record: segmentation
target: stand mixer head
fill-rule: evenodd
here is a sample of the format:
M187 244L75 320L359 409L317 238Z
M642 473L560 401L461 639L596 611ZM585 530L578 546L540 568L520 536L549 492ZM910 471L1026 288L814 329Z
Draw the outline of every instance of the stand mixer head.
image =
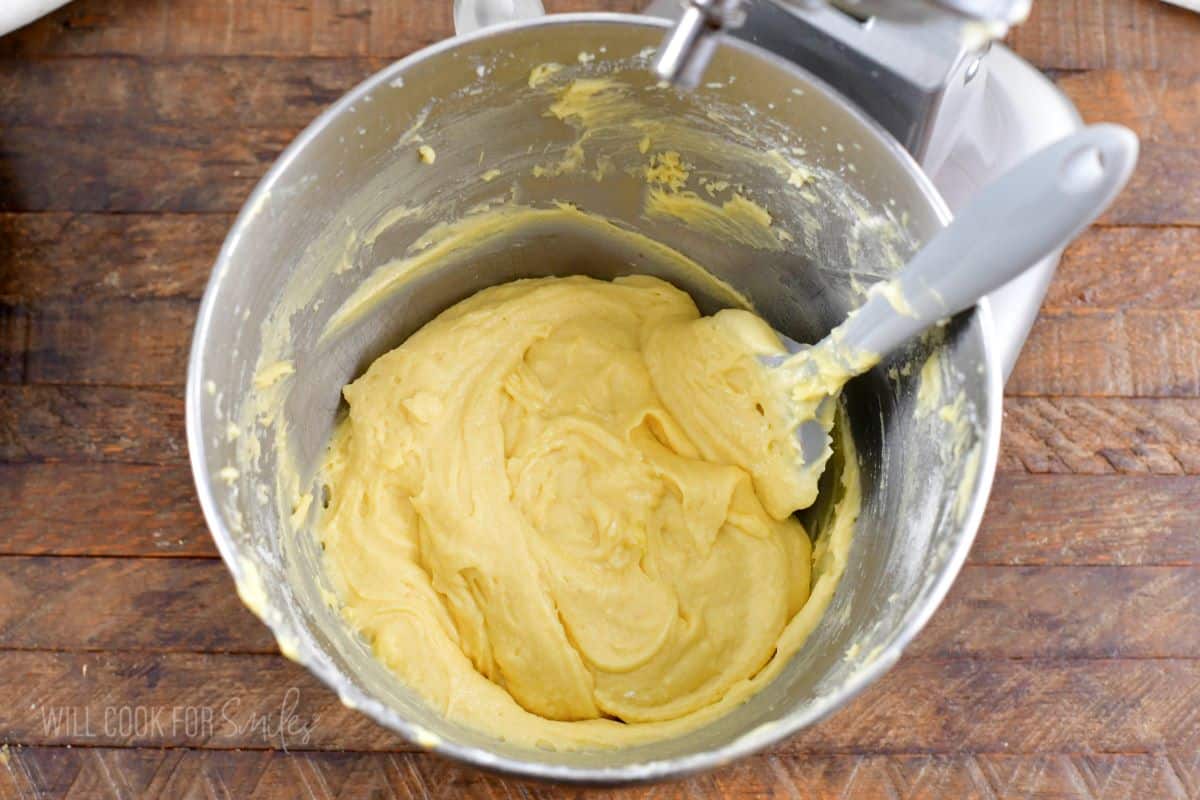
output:
M964 44L970 49L979 49L1004 36L1011 26L1023 20L1029 12L1030 0L829 0L829 4L864 24L875 18L908 24L923 24L939 20L948 20L959 29ZM745 0L688 0L680 18L661 46L654 67L661 78L681 87L693 88L701 81L720 33L741 27L751 12ZM771 0L791 13L811 12L826 5L822 0Z

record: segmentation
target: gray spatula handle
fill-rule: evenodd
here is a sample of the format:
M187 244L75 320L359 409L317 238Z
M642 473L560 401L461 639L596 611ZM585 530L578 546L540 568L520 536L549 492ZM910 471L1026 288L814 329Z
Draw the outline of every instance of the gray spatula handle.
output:
M928 242L892 282L905 302L888 301L896 292L873 292L860 310L839 327L839 347L857 348L884 355L938 320L973 306L979 298L1004 284L1053 251L1070 242L1106 208L1128 180L1137 159L1138 139L1130 130L1110 123L1088 127L1034 154L988 186L944 229Z

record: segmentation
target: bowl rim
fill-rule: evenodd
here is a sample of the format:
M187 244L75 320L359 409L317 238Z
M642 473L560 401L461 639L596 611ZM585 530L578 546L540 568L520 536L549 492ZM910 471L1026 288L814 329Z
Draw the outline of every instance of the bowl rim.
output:
M960 533L937 578L924 591L926 596L900 622L889 646L833 692L710 750L613 767L583 767L500 755L489 749L441 739L341 678L341 674L279 612L251 608L279 639L300 643L290 656L335 691L344 705L359 710L409 742L479 768L509 776L584 785L636 784L680 777L712 769L764 749L825 718L848 703L889 670L940 605L962 567L982 519L998 462L1002 408L1003 377L989 301L985 297L967 316L979 324L986 405L980 462L970 505L959 526ZM490 26L465 36L455 36L426 47L381 69L351 89L311 122L284 150L245 201L219 252L201 302L190 347L185 395L186 437L194 483L205 520L222 558L239 587L248 574L214 494L202 427L202 406L206 396L203 377L207 346L216 308L216 297L233 268L234 255L247 229L269 200L272 187L281 179L294 159L320 136L326 127L369 93L395 80L411 67L467 44L530 29L567 25L622 24L666 32L672 26L668 20L639 14L588 12L551 15ZM867 134L873 134L914 180L942 227L952 218L942 196L912 156L887 131L844 96L804 68L745 41L725 36L720 46L738 49L794 74L848 112Z

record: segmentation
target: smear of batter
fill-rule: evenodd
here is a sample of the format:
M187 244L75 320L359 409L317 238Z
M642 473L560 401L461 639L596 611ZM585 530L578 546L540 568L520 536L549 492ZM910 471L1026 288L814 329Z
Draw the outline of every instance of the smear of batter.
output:
M823 614L842 570L860 497L853 453L847 454L834 527L818 543L816 565L809 536L790 512L810 501L795 475L789 433L756 354L784 352L767 323L740 309L702 318L689 295L656 278L637 276L608 282L581 277L528 280L486 289L441 314L343 390L351 411L336 431L323 471L330 499L319 528L343 615L385 664L446 716L512 741L563 748L621 745L669 736L724 714L778 674Z

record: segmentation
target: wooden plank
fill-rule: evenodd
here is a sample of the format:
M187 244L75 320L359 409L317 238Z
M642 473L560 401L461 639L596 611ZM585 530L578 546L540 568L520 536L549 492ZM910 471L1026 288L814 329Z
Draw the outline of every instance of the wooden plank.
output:
M276 652L275 642L267 628L242 606L222 561L211 559L172 559L0 557L0 591L7 600L0 608L0 648L34 649Z
M780 753L957 753L977 751L1014 753L1067 752L1139 752L1169 750L1194 753L1200 745L1200 662L1194 660L994 661L907 659L831 719L799 733L778 748ZM37 651L0 651L0 726L8 741L34 745L159 746L381 750L412 750L398 738L344 706L306 670L278 656L180 653L72 653ZM192 735L171 717L208 708L217 724L200 735ZM126 707L142 707L145 718L161 722L123 729L103 725ZM290 721L280 735L278 720L285 707ZM268 735L251 721L266 719Z
M421 753L387 753L116 749L106 748L14 747L7 768L0 771L0 797L122 798L127 796L273 798L318 796L324 798L455 798L483 800L514 796L531 800L583 800L598 797L596 789L528 782L497 776ZM603 796L612 800L693 800L698 797L804 798L814 800L879 797L907 800L946 798L992 800L997 797L1079 798L1103 797L1112 800L1191 797L1199 771L1195 759L1179 753L1010 755L999 753L941 755L771 754L745 758L714 772L654 785L604 790Z
M1105 310L1122 309L1191 310L1200 309L1200 228L1180 227L1105 227L1093 226L1067 249L1045 299L1044 310L1051 311L1082 309Z
M177 384L183 380L176 358L185 351L191 322L186 306L172 303L122 305L103 302L106 298L198 297L231 218L225 215L75 215L54 213L0 215L0 239L13 243L2 256L8 267L0 271L0 296L21 307L0 308L0 379L75 382ZM1008 386L1009 394L1044 395L1194 396L1200 389L1200 336L1200 272L1187 260L1200 246L1200 229L1095 228L1068 255L1051 293ZM128 343L149 350L134 360L135 375L118 358L129 355ZM87 298L87 306L32 303L40 298ZM115 340L120 355L96 360ZM93 353L73 352L80 341L90 342ZM29 377L25 378L26 347L31 346Z
M184 384L187 355L198 302L189 298L116 299L53 301L22 307L0 305L0 365L11 379L35 383L82 383L116 385L176 386ZM1079 310L1044 312L1036 322L1005 390L1011 396L1070 395L1092 397L1200 397L1200 309L1108 311ZM112 280L120 286L121 272Z
M0 214L0 238L13 243L3 256L9 266L0 272L0 294L23 306L0 308L0 377L10 382L24 379L25 347L32 345L30 380L170 384L183 381L176 359L185 351L191 322L185 306L170 303L118 305L92 302L110 297L199 297L211 262L230 223L229 216ZM1186 258L1200 243L1200 229L1117 229L1094 229L1068 256L1046 302L1052 308L1041 315L1007 390L1012 394L1195 396L1200 378L1200 357L1196 350L1200 283ZM127 341L150 351L133 360L137 374L129 375L120 361L93 360L94 353L72 352L81 340L101 350L116 341L121 355L128 355ZM57 305L35 309L31 322L28 300L60 296L89 298L87 308ZM1141 309L1160 304L1186 313ZM1129 252L1142 254L1131 269L1126 267ZM1094 308L1133 307L1115 313ZM109 334L91 341L93 331Z
M1001 565L1200 565L1200 538L1197 534L1197 522L1200 518L1200 476L1122 475L1033 475L1001 473L996 479L988 509L969 557L969 563Z
M277 655L166 653L69 653L42 651L2 651L0 658L12 685L0 688L5 707L0 709L0 727L7 741L35 744L68 744L80 746L180 746L274 748L339 748L364 744L368 750L413 749L394 735L344 705L307 670Z
M187 463L180 461L163 465L84 463L0 463L0 550L0 555L185 556L215 557L217 552L203 519Z
M339 55L364 55L372 13L371 4L365 0L310 0L306 2L262 1L251 3L227 3L206 0L176 5L165 22L167 49L174 54L275 54L282 55L328 53Z
M1038 317L1005 388L1008 395L1064 395L1148 397L1196 397L1200 392L1200 309L1104 311L1082 310L1044 312Z
M1005 413L999 470L1035 473L1200 475L1200 403L1193 399L1082 398L1075 397L1011 397L1005 399Z
M989 750L1017 753L1050 752L1122 752L1178 748L1192 754L1200 737L1200 722L1195 713L1200 697L1200 661L939 661L907 660L900 663L871 688L826 723L802 731L779 748L783 752L963 752Z
M172 3L167 0L78 0L70 5L0 41L1 55L159 55L164 53L194 55L344 56L368 54L396 58L453 35L450 3L371 3L366 0L259 0L226 4L223 0L194 0L188 3ZM550 0L544 4L550 12L607 10L633 12L647 5L648 0Z
M375 5L372 15L369 50L372 55L399 57L446 38L452 34L454 29L451 5L446 3L389 3Z
M130 301L121 298L109 301L47 305L30 316L25 363L25 381L31 383L97 383L113 385L158 386L182 386L185 382L192 329L198 309L198 301L181 298L161 300L155 299Z
M1200 564L1200 537L1195 536L1195 520L1200 518L1200 477L1131 475L1034 475L1003 473L997 477L986 516L968 562L979 565L1187 566ZM188 464L179 461L156 466L114 463L42 463L0 464L0 527L6 534L0 545L0 555L216 556L196 500Z
M7 167L0 174L0 211L219 212L235 212L268 167L297 133L295 129L236 128L224 130L187 126L149 126L121 128L64 127L50 132L39 126L9 126L0 140L0 158Z
M0 125L85 126L119 126L133 123L194 124L211 129L249 127L302 128L352 87L384 66L384 60L359 58L186 58L173 57L148 60L133 57L10 59L0 62Z
M109 461L157 464L186 461L183 399L176 390L136 389L113 387L49 386L22 386L0 385L0 462L46 461L99 462Z
M1033 473L1200 475L1200 404L1196 400L1068 397L1048 398L1012 397L1005 400L1005 427L999 467L1004 472ZM0 461L116 461L155 464L172 463L185 459L182 398L172 390L95 386L0 386Z
M261 59L238 59L227 64L174 64L175 73L162 66L133 66L111 95L112 109L103 113L102 124L56 124L52 130L19 117L20 123L6 126L0 154L10 166L0 177L0 211L149 211L204 212L236 210L254 182L317 109L352 82L351 75L367 69L364 65L314 71L322 77L310 77L306 63L264 65ZM1088 119L1124 122L1143 136L1142 161L1130 185L1104 219L1107 223L1200 225L1200 145L1193 134L1193 120L1200 105L1200 77L1145 72L1123 73L1100 71L1063 76L1059 82ZM48 85L79 83L80 64L48 61L41 68L58 74L40 79ZM96 107L83 103L46 103L42 92L24 95L47 109ZM102 112L40 111L37 117L72 119ZM24 92L23 82L10 83L8 95ZM294 112L277 110L297 96ZM185 77L190 90L171 93ZM264 98L261 112L254 110L258 99ZM156 75L164 84L155 89Z
M454 28L451 3L386 3L372 6L369 52L372 56L398 58L421 48L441 41L452 35ZM544 5L548 13L591 12L605 11L620 13L636 13L649 4L651 0L545 0Z
M1032 475L1003 472L997 477L988 511L968 560L970 564L1028 566L1192 566L1200 564L1200 537L1195 536L1195 520L1200 518L1200 479L1196 476L1104 475ZM5 530L0 555L216 556L195 497L188 464L177 461L160 465L109 463L0 463L0 529Z
M1173 657L1200 658L1200 643L1181 644L1179 631L1200 630L1200 567L1011 567L969 566L963 569L950 593L909 651L915 657L948 658L1060 658Z
M396 57L448 36L453 29L449 14L436 4L421 9L425 14L403 13L409 5L397 3L371 7L365 0L258 0L254 3L225 4L211 1L169 6L164 0L80 0L0 42L0 52L12 55L83 55L106 54L158 55L166 52L196 55L374 55ZM1019 53L1045 69L1157 69L1195 72L1198 64L1193 43L1198 24L1193 15L1162 3L1133 0L1065 0L1055 3L1035 3L1030 19L1011 34L1009 41ZM551 11L586 10L636 11L646 4L643 0L560 1L547 3Z
M1194 74L1200 71L1200 53L1195 44L1200 31L1200 19L1193 13L1160 1L1146 0L1051 0L1033 3L1029 19L1014 29L1006 41L1020 54L1042 69L1061 70L1096 69L1149 70L1168 70Z
M0 213L0 299L13 302L66 297L200 297L222 241L233 221L233 214L142 214ZM1200 309L1200 227L1091 227L1067 250L1044 303L1047 313L1069 310Z
M18 383L23 381L25 374L26 354L29 348L29 332L30 328L28 311L20 306L0 303L0 382Z
M1200 537L1195 537L1195 520L1200 517L1200 479L1194 476L1100 475L1032 475L1003 473L997 477L986 516L968 562L980 565L1060 565L1183 566L1200 564ZM4 555L216 556L202 518L187 463L178 462L155 466L129 464L53 463L0 464L0 528L7 532L0 551ZM110 495L122 497L120 504L108 501Z
M166 46L165 23L174 15L169 14L169 0L85 0L70 4L14 33L0 39L0 53L7 55L32 55L42 53L59 55L76 53L105 54L126 52L148 55L161 54Z
M0 298L14 302L64 297L199 297L234 215L215 213L201 215L77 213L50 212L46 213L0 213L0 265ZM1059 312L1086 308L1101 311L1136 308L1173 309L1200 309L1200 228L1092 228L1069 248L1046 297L1045 310Z
M172 214L0 213L0 298L9 300L83 296L90 298L114 296L148 297L201 296L212 263L233 220L233 214L176 215ZM1067 250L1046 298L1045 310L1200 309L1200 227L1092 227Z
M948 597L910 651L921 658L1200 658L1200 640L1178 632L1200 629L1200 567L1053 567L967 566ZM224 564L216 559L0 557L0 590L10 601L0 611L0 649L192 651L254 653L275 653L275 643L265 628L239 602ZM1097 604L1096 597L1109 597L1112 601Z
M1142 147L1138 165L1129 184L1101 220L1108 223L1125 224L1200 224L1200 139L1195 134L1196 120L1200 118L1200 75L1150 71L1118 72L1104 70L1069 74L1058 77L1057 84L1075 102L1085 121L1122 123L1141 136Z
M364 0L258 0L252 3L226 3L215 0L173 4L165 0L83 0L67 6L0 42L0 51L7 55L117 55L206 54L233 55L257 53L274 55L347 54L363 53L370 12Z
M157 214L0 214L0 302L31 305L50 299L71 299L92 302L118 297L136 299L181 297L199 299L233 216L225 214L185 215Z

